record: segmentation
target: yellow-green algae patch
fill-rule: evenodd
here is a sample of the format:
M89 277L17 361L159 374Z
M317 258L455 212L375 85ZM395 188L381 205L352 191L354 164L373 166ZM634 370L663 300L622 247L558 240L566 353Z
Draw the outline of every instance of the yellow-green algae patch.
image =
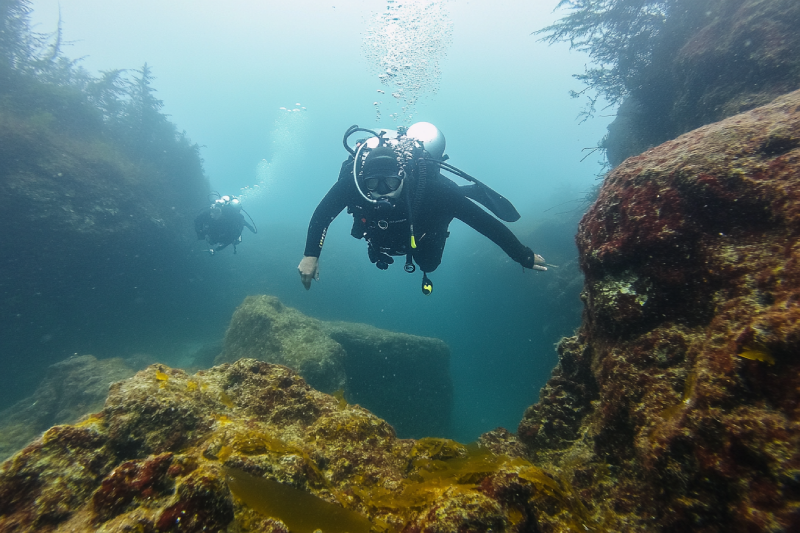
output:
M369 533L372 523L361 514L332 504L304 491L271 479L254 476L236 468L225 468L227 484L234 495L246 503L249 507L266 516L280 519L294 533L312 533L320 528L327 533Z

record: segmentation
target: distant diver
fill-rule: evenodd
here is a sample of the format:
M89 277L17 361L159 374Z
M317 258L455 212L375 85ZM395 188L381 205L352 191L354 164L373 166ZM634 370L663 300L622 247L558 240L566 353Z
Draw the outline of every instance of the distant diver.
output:
M195 229L198 240L206 240L211 247L209 251L212 255L232 244L236 255L236 246L242 242L241 234L245 226L254 234L258 232L251 217L248 223L242 213L243 209L240 200L234 196L221 196L208 207L203 209L195 219Z
M304 256L298 267L302 283L308 290L313 279L319 280L319 258L329 225L345 207L354 219L351 236L367 241L369 258L378 268L384 270L395 261L392 256L406 256L404 270L412 274L418 265L422 272L422 291L425 295L432 293L433 285L427 275L438 267L441 261L450 222L458 218L500 246L509 257L524 267L542 271L547 270L544 259L522 244L506 226L470 200L480 203L501 220L512 222L519 218L518 212L508 200L473 177L446 163L444 135L432 124L420 121L407 129L373 131L353 125L344 133L343 144L351 156L342 164L338 179L316 208L309 224ZM444 169L472 183L461 187L440 173ZM359 131L368 133L372 136L358 141L354 149L348 145L348 137Z

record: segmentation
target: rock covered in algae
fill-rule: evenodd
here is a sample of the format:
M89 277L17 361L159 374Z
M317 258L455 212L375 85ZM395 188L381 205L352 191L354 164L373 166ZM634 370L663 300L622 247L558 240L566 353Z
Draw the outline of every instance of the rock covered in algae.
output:
M595 521L614 531L800 531L800 306L800 91L788 94L763 107L699 129L625 161L606 178L598 199L582 220L577 240L585 277L583 323L576 337L563 341L559 348L560 362L537 405L528 409L518 431L531 456L564 476L589 505Z
M442 439L398 440L392 427L363 408L311 389L297 373L283 366L247 359L191 374L156 364L113 386L103 410L74 425L55 426L0 466L0 532L145 531L313 532L376 532L549 531L547 523L582 525L586 515L567 485L519 457ZM489 441L510 443L513 437L501 431Z
M217 358L216 363L232 362L242 358L252 358L272 363L285 365L296 370L314 387L325 392L331 392L345 388L344 349L322 331L320 321L282 304L277 297L266 295L247 296L234 313L226 333L222 352Z
M91 355L73 357L50 366L43 380L32 395L0 413L0 460L4 460L13 453L19 450L41 433L56 424L73 423L85 414L102 409L110 384L133 375L135 371L118 358L99 360Z
M450 350L442 340L388 331L363 324L321 321L284 305L275 296L259 295L247 297L234 313L225 337L223 352L217 359L218 363L231 362L244 357L287 366L299 372L313 387L327 393L342 390L351 402L361 404L391 423L397 432L406 438L445 433L449 428L452 403L452 383L449 372Z

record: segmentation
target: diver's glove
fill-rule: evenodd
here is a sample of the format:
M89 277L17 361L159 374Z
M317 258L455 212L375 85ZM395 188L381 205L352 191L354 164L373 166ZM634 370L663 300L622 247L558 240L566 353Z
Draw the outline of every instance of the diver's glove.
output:
M368 248L368 254L370 261L376 265L379 269L383 270L387 270L389 266L394 263L394 259L389 255L383 252L377 251L371 244Z
M523 267L541 271L546 271L548 270L545 264L545 259L540 255L534 253L531 249L526 247L526 252L523 261L520 261Z
M299 265L298 268L303 286L308 290L310 289L312 279L319 281L319 258L311 256L304 256Z

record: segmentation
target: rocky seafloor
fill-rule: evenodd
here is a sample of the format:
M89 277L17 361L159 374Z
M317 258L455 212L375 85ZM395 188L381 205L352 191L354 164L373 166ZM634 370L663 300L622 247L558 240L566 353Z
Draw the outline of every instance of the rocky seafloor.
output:
M277 531L526 532L605 531L636 532L790 532L800 530L800 92L795 91L757 109L693 131L624 162L607 177L597 201L583 218L577 238L585 280L583 322L576 335L559 343L559 363L537 402L526 411L516 435L499 428L467 446L440 438L398 439L392 426L363 408L313 389L289 367L245 358L191 374L156 364L112 386L103 409L75 424L54 426L0 466L0 531Z
M191 374L156 364L112 386L103 410L74 425L57 426L3 464L0 474L0 531L256 531L275 532L352 531L476 531L525 530L554 521L581 524L586 512L572 491L520 456L512 436L504 432L487 435L482 446L465 446L443 439L398 440L392 427L363 408L311 389L299 375L286 367L248 359Z

